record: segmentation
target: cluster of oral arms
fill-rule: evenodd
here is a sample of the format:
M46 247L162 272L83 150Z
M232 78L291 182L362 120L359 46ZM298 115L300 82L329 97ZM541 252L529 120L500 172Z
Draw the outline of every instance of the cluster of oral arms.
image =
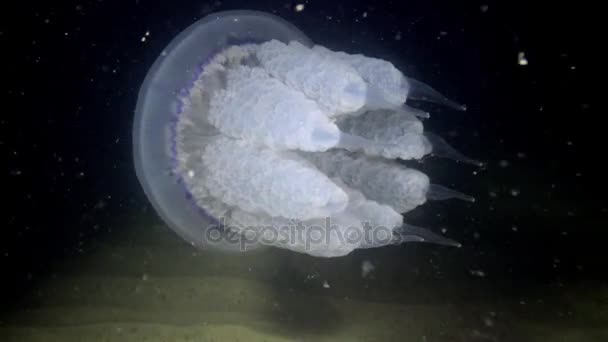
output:
M422 118L428 118L429 114L406 104L406 100L422 100L443 104L458 110L465 109L421 82L406 77L389 62L380 59L330 50L321 46L308 47L294 41L287 44L274 40L263 43L231 46L215 56L204 68L192 87L181 99L185 109L177 124L177 170L197 204L210 215L220 219L236 234L259 233L259 239L270 230L297 224L301 227L325 226L329 221L332 227L324 238L313 243L299 239L266 239L264 243L316 256L328 257L345 255L358 248L369 248L409 241L423 241L452 245L457 243L429 230L405 224L403 214L431 199L457 198L473 201L471 197L430 182L426 174L406 166L401 160L419 159L430 154L477 164L452 148L442 139L423 130ZM391 234L382 238L361 238L366 230L379 228ZM360 233L359 238L344 238L354 233Z

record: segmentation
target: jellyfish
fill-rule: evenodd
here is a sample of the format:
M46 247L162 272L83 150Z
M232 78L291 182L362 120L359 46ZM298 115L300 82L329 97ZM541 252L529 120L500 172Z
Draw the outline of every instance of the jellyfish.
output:
M426 174L405 165L403 161L420 159L428 155L451 158L461 162L479 165L477 161L464 156L439 137L425 131L422 120L430 117L429 113L411 106L411 101L430 101L459 111L467 108L448 99L429 86L406 76L388 61L359 54L349 54L313 44L300 30L277 16L255 11L227 11L209 15L180 33L164 50L150 69L139 92L133 131L134 155L137 176L154 208L166 223L185 240L196 247L242 252L265 246L278 247L318 257L344 256L357 249L379 247L407 242L426 242L459 247L458 242L424 228L406 224L403 215L430 200L459 199L474 202L473 197L431 182Z

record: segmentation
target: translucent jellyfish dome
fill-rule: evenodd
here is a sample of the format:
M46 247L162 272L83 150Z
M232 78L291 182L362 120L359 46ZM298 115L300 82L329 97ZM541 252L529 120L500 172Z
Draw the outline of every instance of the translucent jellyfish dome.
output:
M449 146L440 138L424 131L421 119L431 115L408 105L410 100L433 101L462 111L466 108L449 100L427 85L405 76L388 61L362 55L335 51L314 44L294 26L271 14L252 11L230 11L213 14L197 22L178 35L161 54L148 73L139 94L134 125L134 154L137 176L153 206L167 224L184 239L197 247L236 251L244 251L266 245L322 257L342 256L360 248L371 248L412 241L429 242L458 246L456 242L426 229L405 224L403 214L432 199L460 198L471 202L473 198L432 183L424 173L407 167L397 160L419 159L429 154L477 164Z

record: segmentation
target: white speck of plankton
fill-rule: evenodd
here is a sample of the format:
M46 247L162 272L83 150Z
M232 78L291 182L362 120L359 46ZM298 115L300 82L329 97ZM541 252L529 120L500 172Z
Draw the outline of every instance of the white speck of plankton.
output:
M490 317L484 317L482 320L486 327L493 327L494 325L494 320Z
M520 194L520 190L518 189L514 189L516 188L512 189L511 188L510 194L511 192L511 195L515 197L519 195Z
M300 12L304 10L305 6L304 4L297 4L295 7L295 11L298 12Z
M147 39L148 36L149 38L150 32L148 31L146 31L145 35L141 38L141 42L145 42Z
M519 52L518 55L518 64L522 66L524 66L528 65L528 61L525 56L525 53L523 52Z
M189 178L194 178L194 177L195 174L193 170L189 170L188 173Z
M323 288L330 288L330 286L328 282L326 281L324 281L323 286Z
M479 277L482 278L486 275L484 271L480 270L470 270L470 274L473 276Z
M375 270L375 266L368 260L364 260L362 263L361 268L361 276L364 278L368 277L369 274Z
M362 17L365 18L369 15L368 14L367 12L363 12Z

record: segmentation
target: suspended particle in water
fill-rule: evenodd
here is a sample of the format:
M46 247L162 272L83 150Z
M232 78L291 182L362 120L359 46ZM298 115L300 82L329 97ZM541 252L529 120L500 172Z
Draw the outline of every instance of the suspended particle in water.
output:
M518 64L521 66L526 66L528 65L528 61L526 57L524 52L519 52L518 55Z

